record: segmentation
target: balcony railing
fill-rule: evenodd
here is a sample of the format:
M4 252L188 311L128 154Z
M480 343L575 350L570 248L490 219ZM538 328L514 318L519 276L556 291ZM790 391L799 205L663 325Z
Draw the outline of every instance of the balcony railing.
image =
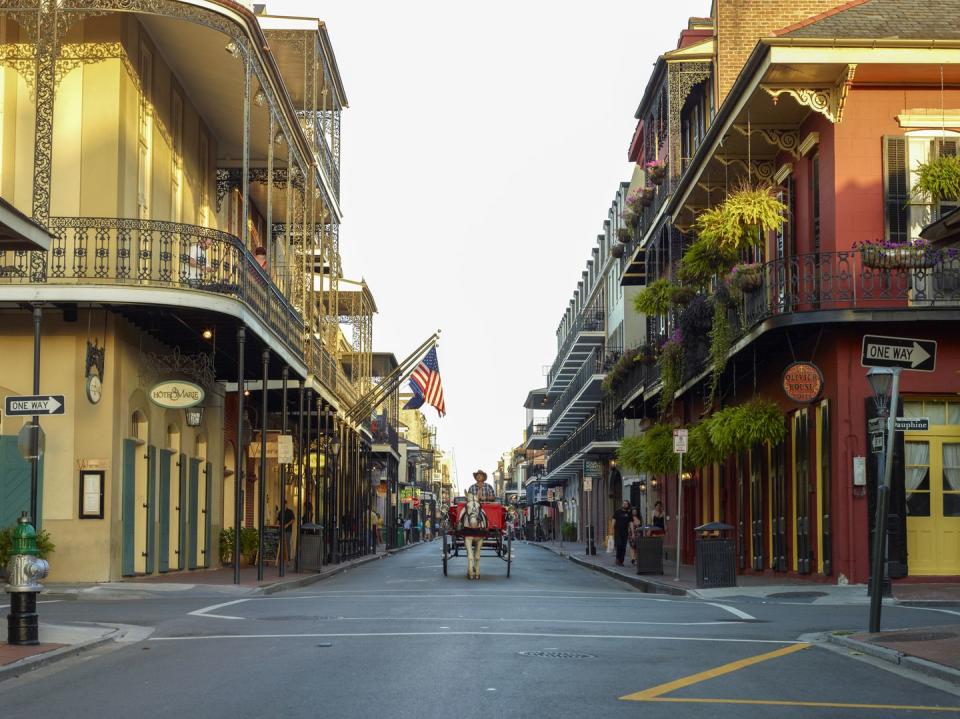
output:
M960 309L960 258L947 259L920 268L878 268L865 265L859 250L801 255L762 264L756 288L745 292L728 315L735 339L745 335L759 324L774 317L801 313L861 310L891 310ZM617 403L625 402L642 387L651 388L660 382L660 367L656 364L648 365L638 364L614 393ZM684 381L689 380L708 368L703 361L684 366Z
M527 424L526 435L528 440L536 435L545 435L549 425L548 419L536 419Z
M225 232L204 227L153 220L83 217L52 217L49 228L53 238L43 266L31 267L31 253L14 251L0 252L0 284L91 285L117 285L133 287L161 287L213 293L239 300L268 326L297 357L304 357L304 324L301 316L237 238Z
M324 129L319 119L319 114L298 112L304 132L311 141L316 153L316 161L328 178L336 196L339 198L340 190L340 177L339 166L324 133ZM333 121L328 118L328 122Z
M549 417L549 425L553 425L591 378L597 375L604 375L619 358L622 352L619 348L608 347L604 350L598 348L594 349L584 362L574 378L555 403Z
M565 358L581 333L590 331L595 332L605 330L605 311L601 308L588 308L579 315L568 332L558 351L557 356L551 368L548 378L548 386L551 386Z
M610 424L600 424L596 415L587 420L582 426L552 453L547 460L547 469L548 473L557 469L570 459L593 443L603 441L619 441L623 439L623 421L617 421Z

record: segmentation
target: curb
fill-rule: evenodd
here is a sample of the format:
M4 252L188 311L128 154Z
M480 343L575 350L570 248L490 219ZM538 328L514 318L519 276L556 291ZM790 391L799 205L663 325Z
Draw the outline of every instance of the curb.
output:
M97 648L114 641L122 633L117 628L101 637L28 657L11 664L0 667L0 683L41 668L56 662Z
M292 589L296 589L312 585L328 578L371 562L380 560L416 545L410 544L403 547L388 550L384 553L360 558L313 575L266 585L260 588L254 593L268 596Z
M900 652L895 650L850 638L846 636L827 633L825 635L828 642L922 673L960 687L960 671L934 662Z
M924 600L920 599L914 600L898 600L894 599L894 604L899 606L923 608L956 608L960 607L960 601L952 600Z
M566 552L556 550L538 543L532 543L528 541L528 545L532 544L561 557L565 557L569 560L578 565L606 575L630 585L645 593L665 594L675 596L687 596L688 592L685 589L654 580L646 578L641 575L629 575L618 572L608 567L592 563Z

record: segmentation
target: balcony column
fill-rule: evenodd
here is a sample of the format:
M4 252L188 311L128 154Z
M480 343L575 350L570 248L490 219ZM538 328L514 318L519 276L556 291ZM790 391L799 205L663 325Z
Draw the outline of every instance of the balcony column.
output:
M242 240L245 248L249 249L250 241L248 223L250 210L249 205L250 138L251 110L250 105L251 101L252 63L250 56L252 48L244 47L244 75L242 146L242 177L241 181L242 203ZM243 276L247 276L244 271Z
M275 116L272 107L268 111L269 118L268 127L268 139L266 192L267 196L266 207L266 250L270 269L277 277L276 257L273 238L273 199L272 195L274 176L274 139L276 132Z
M240 541L242 510L242 493L244 477L245 457L243 450L243 407L245 332L245 328L242 324L237 331L237 417L235 451L235 480L234 525L235 531L233 553L234 575L234 584L240 584Z
M280 531L279 552L279 577L285 577L285 566L288 559L290 547L286 545L285 516L287 507L286 494L287 464L279 464L280 509L279 526ZM281 434L285 436L288 432L288 389L289 367L285 365L282 371L282 406L281 410L282 422Z
M37 5L35 85L35 137L32 212L33 220L44 227L48 227L50 220L53 128L55 89L55 67L58 50L57 26L59 4L54 0L40 0ZM30 255L30 278L32 282L45 282L47 259L45 252L33 251Z
M309 455L304 451L304 442L309 442L311 428L309 413L306 419L306 435L304 431L304 414L305 384L302 377L299 381L298 424L298 485L296 518L297 550L295 560L295 572L299 572L301 563L301 552L300 548L301 526L303 514L303 494L309 486L311 474L309 468L309 460L306 469L304 465L304 457Z
M258 502L259 524L257 575L258 581L262 581L264 574L263 550L264 546L264 530L266 523L266 487L267 465L267 433L268 393L270 350L265 348L262 352L262 377L261 410L260 464L258 490Z

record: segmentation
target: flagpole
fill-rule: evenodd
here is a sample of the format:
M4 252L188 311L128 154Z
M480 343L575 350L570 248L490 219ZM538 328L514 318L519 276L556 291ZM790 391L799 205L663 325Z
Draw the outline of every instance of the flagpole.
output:
M355 421L368 411L382 402L384 398L400 385L410 374L424 354L432 348L437 346L441 331L437 330L410 355L385 377L381 380L379 384L362 397L358 401L346 414L347 418Z

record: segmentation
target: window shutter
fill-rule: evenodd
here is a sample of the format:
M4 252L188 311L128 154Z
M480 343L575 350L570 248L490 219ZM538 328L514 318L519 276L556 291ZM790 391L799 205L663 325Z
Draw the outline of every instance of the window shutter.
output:
M908 215L907 204L908 200L906 142L904 137L884 137L884 158L885 224L886 240L905 242L908 238Z

